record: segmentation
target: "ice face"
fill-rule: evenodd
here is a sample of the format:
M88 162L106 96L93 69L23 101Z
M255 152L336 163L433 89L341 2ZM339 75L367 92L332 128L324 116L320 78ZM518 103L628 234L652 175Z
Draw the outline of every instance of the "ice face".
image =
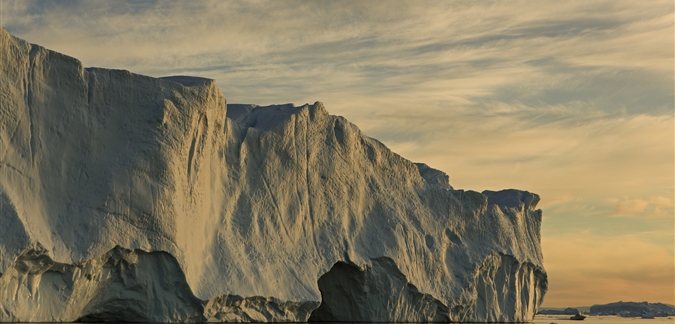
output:
M29 44L0 30L0 285L0 321L132 320L135 315L151 321L305 321L310 318L375 321L401 319L530 322L543 298L547 284L540 244L541 210L534 210L538 196L523 191L485 192L454 190L443 172L402 158L343 118L330 115L322 104L258 106L228 104L212 80L189 77L151 78L120 70L84 69L78 60ZM380 297L359 314L360 300L396 288L403 289L395 299ZM329 294L352 302L354 306L331 313ZM329 288L339 284L352 293L336 294ZM322 286L320 278L331 277L335 285ZM349 265L351 270L335 273L336 265Z

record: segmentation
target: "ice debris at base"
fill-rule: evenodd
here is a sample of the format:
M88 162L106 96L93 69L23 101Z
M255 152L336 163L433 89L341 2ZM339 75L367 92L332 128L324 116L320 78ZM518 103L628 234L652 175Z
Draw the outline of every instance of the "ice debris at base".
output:
M205 321L305 321L309 319L351 321L447 321L514 322L532 321L548 287L540 243L541 211L536 209L538 195L518 190L476 192L452 189L444 172L406 160L341 117L329 115L321 103L293 106L228 105L213 80L181 76L157 79L124 71L82 67L78 60L20 40L0 30L0 274L0 321L149 321L166 322Z

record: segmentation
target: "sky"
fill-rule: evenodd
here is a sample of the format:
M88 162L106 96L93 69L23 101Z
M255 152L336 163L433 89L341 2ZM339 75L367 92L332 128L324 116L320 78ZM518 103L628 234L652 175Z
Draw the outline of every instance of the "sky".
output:
M675 302L675 164L674 1L583 1L322 1L32 1L2 0L2 27L15 36L80 59L84 65L123 69L150 76L193 75L214 78L229 103L279 104L323 102L331 114L344 116L366 133L408 159L426 163L447 173L454 188L479 191L515 188L539 193L543 212L542 243L549 288L542 307L578 306L623 301Z

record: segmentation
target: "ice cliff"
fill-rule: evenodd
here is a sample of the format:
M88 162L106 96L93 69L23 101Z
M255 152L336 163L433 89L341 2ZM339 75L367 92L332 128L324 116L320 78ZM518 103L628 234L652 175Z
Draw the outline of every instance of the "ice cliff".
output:
M531 321L548 287L540 243L541 211L536 209L538 195L515 190L475 192L452 189L444 172L406 160L341 117L329 115L322 104L266 106L228 105L213 80L190 77L150 78L125 71L83 67L78 60L23 41L0 29L0 321L172 321L443 321L516 322Z

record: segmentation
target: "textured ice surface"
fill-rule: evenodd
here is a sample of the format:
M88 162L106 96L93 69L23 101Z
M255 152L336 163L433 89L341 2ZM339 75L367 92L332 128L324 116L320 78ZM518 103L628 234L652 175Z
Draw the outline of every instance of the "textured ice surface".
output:
M181 76L156 79L124 71L94 68L84 69L78 60L17 39L0 29L0 302L0 321L148 320L159 321L304 321L308 319L382 321L531 321L547 288L540 242L541 210L536 210L537 194L514 190L482 193L452 189L444 172L406 160L341 117L329 115L321 103L293 106L228 105L213 80Z

